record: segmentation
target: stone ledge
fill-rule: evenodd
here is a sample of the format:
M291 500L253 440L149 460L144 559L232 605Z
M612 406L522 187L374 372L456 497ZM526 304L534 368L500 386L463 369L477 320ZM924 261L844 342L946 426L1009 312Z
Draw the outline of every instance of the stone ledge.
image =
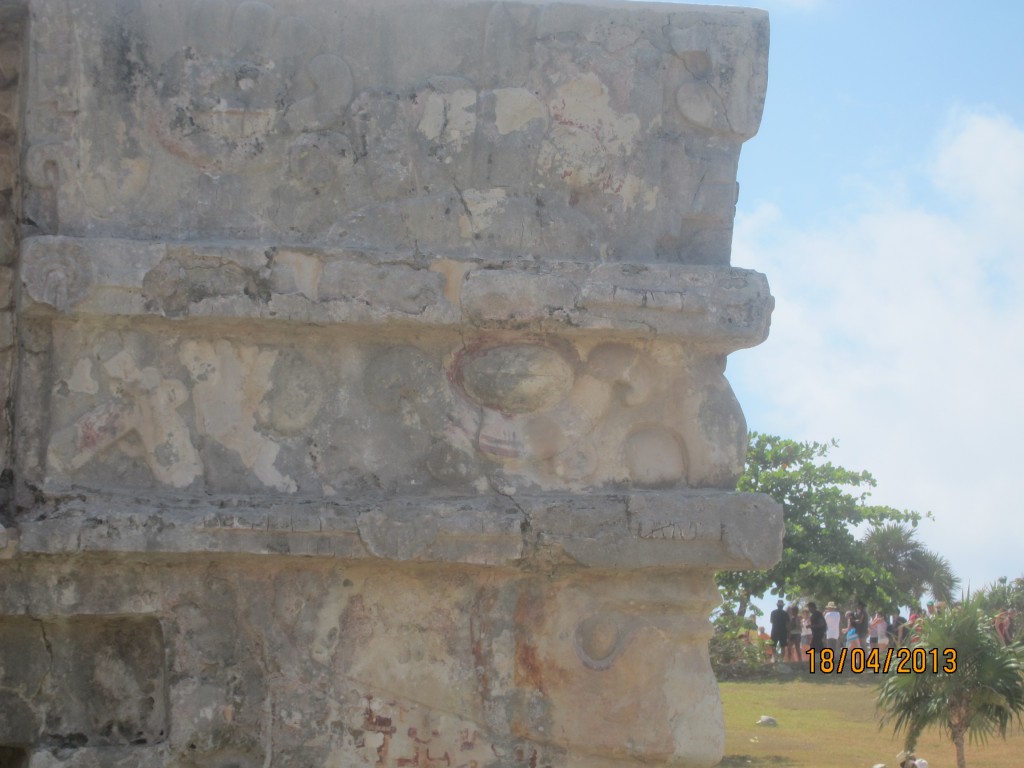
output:
M169 747L161 746L125 747L90 747L71 749L38 750L30 755L26 768L162 768L173 762L173 756Z
M92 495L63 499L38 507L19 521L18 549L22 554L123 553L234 553L333 557L342 559L461 563L511 567L541 552L561 552L582 566L609 568L675 567L729 569L764 568L779 560L783 533L781 508L767 495L716 491L650 492L572 496L567 494L430 498L396 497L327 503L320 501L259 506L242 499L223 500L216 508L209 499L189 502Z
M516 261L489 263L478 260L420 259L409 253L401 255L249 244L176 243L41 236L24 240L21 274L25 313L53 312L74 316L189 318L282 321L321 325L377 325L383 323L424 327L490 330L508 328L550 331L597 330L675 337L726 351L757 345L766 338L774 302L763 274L738 268L651 263L548 262Z

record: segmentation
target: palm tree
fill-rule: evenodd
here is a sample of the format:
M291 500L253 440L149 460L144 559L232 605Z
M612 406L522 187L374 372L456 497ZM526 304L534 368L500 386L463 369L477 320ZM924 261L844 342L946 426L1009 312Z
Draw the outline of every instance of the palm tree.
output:
M861 541L873 562L877 563L882 571L892 574L898 593L895 597L900 604L919 605L926 590L938 601L951 602L959 582L947 559L927 549L916 537L916 530L904 524L891 523L869 529Z
M1024 680L1021 645L1015 644L1005 646L996 638L990 618L981 609L976 599L967 598L962 606L953 608L923 622L920 641L909 650L911 654L920 649L927 669L924 673L901 674L893 665L880 691L878 705L882 711L881 728L891 723L896 734L905 733L906 748L912 751L920 734L927 728L935 726L948 735L955 747L958 768L966 768L965 739L982 742L995 732L1005 738L1008 726L1015 720L1019 723L1024 712ZM955 649L955 656L951 656L946 649Z

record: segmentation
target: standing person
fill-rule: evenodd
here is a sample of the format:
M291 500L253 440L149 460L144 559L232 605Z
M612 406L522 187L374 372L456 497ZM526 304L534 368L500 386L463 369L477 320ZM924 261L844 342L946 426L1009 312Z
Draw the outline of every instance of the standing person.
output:
M860 638L857 634L857 626L852 621L847 623L846 634L846 648L860 648Z
M789 620L789 616L787 612L784 608L784 600L777 600L777 608L770 613L771 633L770 639L773 647L775 660L784 660L788 641L789 631L788 626Z
M920 607L912 609L907 623L902 626L903 634L901 645L908 646L915 644L920 640L920 632L922 621L925 619Z
M876 611L868 627L868 631L871 647L878 648L880 653L884 653L887 649L888 645L888 622L881 611Z
M897 646L902 646L902 641L903 629L907 620L897 611L892 625L890 629L890 644Z
M834 601L830 601L826 606L824 615L824 619L827 625L827 629L825 637L827 646L837 653L839 649L840 627L841 616Z
M853 615L853 625L856 630L858 638L858 644L853 647L867 647L868 629L870 619L866 607L866 603L858 599Z
M848 649L850 646L850 637L851 633L856 636L857 632L853 625L853 610L849 610L843 614L843 633L840 640L840 647L846 646Z
M804 607L801 614L801 634L800 638L801 642L801 651L800 658L801 660L811 646L811 641L810 612L809 608Z
M916 626L920 619L921 610L920 607L911 606L909 612L908 619L899 626L897 636L898 645L902 647L909 646L912 641L912 637Z
M996 632L1003 645L1008 645L1011 641L1012 635L1010 609L1004 609L994 617L993 621Z
M817 608L815 602L808 602L808 608L810 611L809 618L809 622L811 630L811 640L810 649L819 652L825 648L825 635L827 626L823 615Z
M787 648L787 660L798 664L802 659L801 636L801 623L799 610L796 604L792 604L787 608L788 617L789 638Z

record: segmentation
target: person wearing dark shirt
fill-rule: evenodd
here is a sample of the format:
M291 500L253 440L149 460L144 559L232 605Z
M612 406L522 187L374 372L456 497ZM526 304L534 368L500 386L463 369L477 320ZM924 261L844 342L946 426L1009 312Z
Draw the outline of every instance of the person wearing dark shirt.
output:
M810 601L807 607L810 609L811 649L819 652L825 647L825 634L827 626L823 615L817 608L816 603Z
M858 639L858 647L867 648L868 629L870 620L864 601L857 601L857 608L853 611L852 622L852 626L856 630Z
M787 612L784 608L784 600L777 600L777 608L770 613L771 633L771 642L774 649L774 657L776 660L783 659L788 641L789 629L789 617Z

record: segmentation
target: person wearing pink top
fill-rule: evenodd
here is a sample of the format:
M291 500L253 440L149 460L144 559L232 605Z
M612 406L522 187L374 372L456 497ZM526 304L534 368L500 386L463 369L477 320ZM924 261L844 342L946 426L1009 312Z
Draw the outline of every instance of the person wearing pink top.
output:
M878 648L880 652L885 652L888 647L888 623L881 611L876 611L868 626L868 630L871 648Z

